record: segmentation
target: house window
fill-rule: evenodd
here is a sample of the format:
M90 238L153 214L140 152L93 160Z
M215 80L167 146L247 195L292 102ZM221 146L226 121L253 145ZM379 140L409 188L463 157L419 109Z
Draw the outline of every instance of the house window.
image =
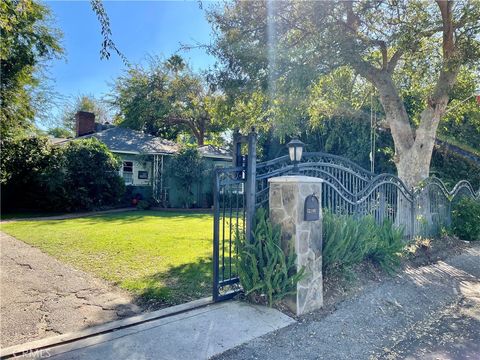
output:
M133 162L131 161L124 161L123 164L123 177L126 185L127 184L133 184Z
M138 179L148 179L148 171L138 171Z

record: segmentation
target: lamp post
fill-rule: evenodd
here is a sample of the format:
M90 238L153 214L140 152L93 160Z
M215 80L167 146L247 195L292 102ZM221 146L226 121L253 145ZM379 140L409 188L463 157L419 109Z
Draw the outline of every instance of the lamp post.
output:
M294 174L299 174L298 163L301 159L303 151L304 143L297 139L293 139L286 145L289 149L289 157L293 164L293 168L292 173Z

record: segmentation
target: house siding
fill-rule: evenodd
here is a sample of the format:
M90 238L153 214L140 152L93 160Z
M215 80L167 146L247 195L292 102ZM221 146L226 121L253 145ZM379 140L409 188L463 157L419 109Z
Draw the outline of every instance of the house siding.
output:
M144 199L152 195L153 173L153 155L141 155L120 153L116 153L122 161L122 165L118 172L123 178L123 161L131 161L133 164L133 174L132 183L125 184L132 188L131 191L133 195L139 194ZM204 157L204 159L208 170L199 183L195 184L192 189L194 197L194 208L210 208L213 204L213 195L214 167L222 167L231 166L231 161L222 159ZM184 206L182 193L185 191L169 173L169 167L171 159L171 155L164 155L164 167L163 188L167 190L167 207L172 208L181 208ZM138 179L138 171L148 171L148 179Z
M124 178L123 163L125 161L130 161L133 163L132 182L125 183L126 185L139 186L151 186L153 173L152 162L148 160L149 156L130 154L116 154L121 158L122 164L119 170L119 175ZM142 171L146 171L148 175L148 179L140 179L138 173Z

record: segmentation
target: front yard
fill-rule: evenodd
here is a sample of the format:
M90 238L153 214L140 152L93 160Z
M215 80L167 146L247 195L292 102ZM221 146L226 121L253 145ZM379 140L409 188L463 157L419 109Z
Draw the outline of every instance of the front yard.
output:
M211 214L152 211L136 211L99 215L74 219L60 220L21 221L2 224L2 230L20 240L39 248L46 253L75 267L94 274L131 292L146 306L159 307L176 304L209 295L211 291L212 267L212 218Z

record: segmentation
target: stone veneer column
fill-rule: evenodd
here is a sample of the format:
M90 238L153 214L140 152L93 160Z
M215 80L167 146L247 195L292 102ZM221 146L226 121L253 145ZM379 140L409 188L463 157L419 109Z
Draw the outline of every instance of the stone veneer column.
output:
M268 179L270 184L269 195L270 218L273 223L281 225L282 235L282 248L285 249L288 243L293 243L297 257L297 271L305 266L305 276L297 285L297 292L296 297L292 298L288 305L299 315L315 310L323 306L322 252L322 223L321 200L321 187L322 179L304 176L283 176ZM313 194L319 199L319 221L304 221L304 206L306 197Z

